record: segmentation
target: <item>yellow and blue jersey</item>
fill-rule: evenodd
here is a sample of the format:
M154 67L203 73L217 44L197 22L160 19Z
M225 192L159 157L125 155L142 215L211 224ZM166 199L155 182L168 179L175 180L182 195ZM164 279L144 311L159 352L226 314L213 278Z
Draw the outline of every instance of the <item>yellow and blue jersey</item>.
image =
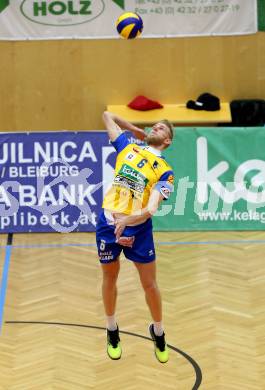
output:
M156 151L149 147L143 147L129 142L124 132L123 133L112 143L118 153L116 162L114 179L111 187L105 195L102 207L111 211L124 213L128 215L132 214L147 206L151 192L154 188L160 192L166 200L173 190L174 178L173 172L171 167L161 155L157 155Z

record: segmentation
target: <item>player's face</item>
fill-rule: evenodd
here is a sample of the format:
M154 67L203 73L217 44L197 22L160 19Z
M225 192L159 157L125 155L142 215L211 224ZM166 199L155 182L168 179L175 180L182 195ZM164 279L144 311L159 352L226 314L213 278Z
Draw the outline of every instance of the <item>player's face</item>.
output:
M169 143L171 143L170 135L170 131L167 126L166 124L158 122L153 126L151 131L147 137L146 136L146 141L148 145L158 146L162 146L163 145L168 146Z

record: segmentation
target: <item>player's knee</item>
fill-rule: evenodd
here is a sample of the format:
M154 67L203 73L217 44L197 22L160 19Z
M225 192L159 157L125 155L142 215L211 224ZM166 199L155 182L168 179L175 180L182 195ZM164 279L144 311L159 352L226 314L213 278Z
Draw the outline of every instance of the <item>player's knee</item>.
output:
M147 281L142 283L144 291L148 293L150 293L154 292L158 290L158 288L157 284L155 280L150 280L152 281Z
M116 287L118 276L118 274L110 274L104 273L102 282L102 286L103 288L109 290L107 291L111 291Z
M112 282L116 282L119 272L119 266L105 266L102 268L103 274L103 278L105 281Z

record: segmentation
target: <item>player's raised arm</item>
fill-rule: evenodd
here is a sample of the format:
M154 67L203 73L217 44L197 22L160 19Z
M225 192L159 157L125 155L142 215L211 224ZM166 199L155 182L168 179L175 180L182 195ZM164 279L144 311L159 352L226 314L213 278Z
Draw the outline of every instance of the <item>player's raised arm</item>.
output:
M144 140L146 136L146 133L141 129L137 127L131 123L116 115L107 111L106 110L103 114L103 120L105 125L108 132L109 137L111 141L115 141L119 136L122 132L122 130L127 130L132 132L136 138L141 139L139 140Z

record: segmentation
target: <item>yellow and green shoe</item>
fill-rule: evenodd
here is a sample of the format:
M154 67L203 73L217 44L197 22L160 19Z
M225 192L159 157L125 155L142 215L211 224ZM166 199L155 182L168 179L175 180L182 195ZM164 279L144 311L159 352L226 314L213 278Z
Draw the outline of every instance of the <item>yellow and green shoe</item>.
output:
M154 348L155 355L158 361L162 363L166 363L168 361L169 357L169 353L167 345L165 339L165 334L164 332L162 336L159 336L155 335L154 330L154 325L152 324L150 324L149 329L150 334L154 343L155 350Z
M119 334L119 329L117 326L117 329L113 331L111 331L107 329L107 352L109 357L113 360L117 360L121 358L122 351L121 348Z

